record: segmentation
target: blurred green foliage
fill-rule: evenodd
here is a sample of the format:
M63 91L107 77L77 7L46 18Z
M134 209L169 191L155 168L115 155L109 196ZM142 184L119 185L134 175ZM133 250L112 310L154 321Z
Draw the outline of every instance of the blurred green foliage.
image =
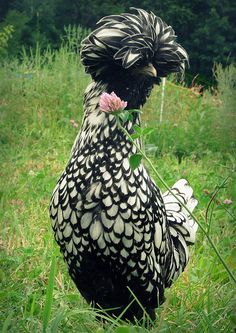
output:
M147 140L147 146L156 142L156 157L171 151L180 161L187 156L193 156L197 159L201 158L209 152L221 152L222 156L236 153L236 96L235 91L236 81L236 67L232 65L224 67L221 65L216 65L215 70L215 75L217 83L217 88L202 92L201 87L196 85L190 89L183 86L178 86L168 80L165 90L163 121L159 121L160 108L161 102L161 87L156 87L152 93L152 97L144 107L148 111L145 116L147 123L152 119L156 117L156 128L149 136Z
M219 97L220 101L219 106L216 111L216 126L219 139L220 137L219 143L225 151L229 151L236 148L236 67L232 64L224 68L221 64L217 64L214 71L217 83Z
M6 51L8 46L9 40L11 39L14 29L12 25L6 25L8 26L4 26L0 31L0 58L6 55Z
M236 3L229 0L222 1L218 0L207 1L199 0L188 1L186 0L165 0L167 1L138 0L134 2L130 0L113 1L109 0L70 0L66 1L58 0L10 0L8 1L0 0L0 29L6 26L13 25L14 31L11 41L8 45L8 54L13 55L20 54L23 45L26 49L31 47L35 48L38 43L43 48L47 48L49 43L54 48L60 47L61 37L64 32L64 27L81 25L80 26L86 28L94 28L97 21L103 16L128 11L130 7L134 6L148 10L152 10L155 14L161 17L169 24L173 26L179 38L179 42L186 48L190 56L190 69L191 77L199 74L197 80L204 83L205 85L211 83L212 75L212 69L215 62L221 63L224 65L234 62L236 55Z

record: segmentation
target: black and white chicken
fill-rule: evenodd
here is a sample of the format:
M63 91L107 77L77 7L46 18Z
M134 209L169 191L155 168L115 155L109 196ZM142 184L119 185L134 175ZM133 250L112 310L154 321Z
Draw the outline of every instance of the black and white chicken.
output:
M187 264L189 255L187 246L194 243L197 226L186 211L170 192L162 195L142 163L133 171L128 160L137 150L117 126L116 119L113 115L101 111L99 107L99 98L103 92L110 93L114 91L119 97L128 102L127 109L139 109L145 102L155 84L170 73L183 72L188 58L186 51L177 43L173 29L152 13L139 9L132 8L133 13L127 13L104 17L98 23L98 27L82 43L81 60L86 70L92 77L93 81L86 89L84 99L84 116L81 128L73 146L70 159L56 186L51 199L50 214L55 238L68 265L70 275L83 297L95 307L110 310L110 314L117 316L124 312L123 318L131 320L142 317L144 309L154 320L155 310L164 300L164 291L181 273ZM182 202L192 211L197 203L193 196L193 192L186 180L181 179L171 188ZM128 120L124 126L131 134L133 123L140 125L140 117L137 113L132 122ZM135 294L137 301L132 301Z

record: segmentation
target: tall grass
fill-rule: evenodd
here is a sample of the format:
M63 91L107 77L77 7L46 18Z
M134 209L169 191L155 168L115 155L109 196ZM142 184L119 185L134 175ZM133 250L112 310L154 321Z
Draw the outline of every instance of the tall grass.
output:
M53 188L69 157L71 146L78 130L73 124L81 124L83 91L90 80L84 73L77 54L66 44L56 52L49 49L43 54L39 48L30 54L23 53L21 61L15 60L4 64L0 70L0 170L1 266L0 270L1 288L0 292L2 332L39 332L43 331L52 332L112 332L120 333L133 332L148 332L142 327L135 327L110 318L107 324L102 324L98 320L99 315L86 304L80 296L68 275L61 256L56 253L57 269L51 263L55 249L48 214L48 205ZM146 143L147 152L169 186L182 177L188 178L200 203L196 212L199 219L205 221L206 210L217 185L221 184L223 179L230 175L227 185L218 192L209 209L209 216L211 223L210 233L231 270L235 270L234 234L235 230L235 195L233 170L235 166L234 150L233 146L226 152L220 138L215 132L219 108L223 100L220 93L213 95L206 91L203 96L193 91L167 80L163 119L160 125L159 119L161 87L156 87L144 109L143 124L155 126L155 131L150 134ZM234 291L227 274L221 265L217 262L212 249L202 233L198 232L197 244L191 249L191 259L184 274L166 293L167 302L157 310L157 321L151 332L233 332L236 321L234 309ZM224 204L224 199L232 199L232 204Z
M77 53L75 54L79 54L81 46L81 43L85 37L87 37L90 32L90 29L87 29L81 26L74 25L70 25L64 28L65 32L64 36L62 38L62 44L64 48L66 48L71 51Z
M219 145L221 145L221 149L227 151L231 151L236 149L236 67L232 64L224 68L220 64L216 65L215 70L214 71L218 86L218 94L219 98L218 103L218 107L216 111L216 117L215 126L219 141Z
M161 87L157 87L152 93L152 97L145 108L147 112L146 118L156 119L156 130L150 136L150 144L155 142L158 154L169 152L173 153L181 160L182 156L196 155L196 157L200 157L209 152L219 152L225 155L235 153L236 132L235 91L235 73L236 67L232 65L224 69L220 65L216 67L215 75L218 83L218 88L213 90L213 94L209 91L205 91L203 95L198 91L198 87L193 87L191 90L182 86L177 86L171 81L167 82L165 94L165 105L163 115L163 122L159 122L161 106Z

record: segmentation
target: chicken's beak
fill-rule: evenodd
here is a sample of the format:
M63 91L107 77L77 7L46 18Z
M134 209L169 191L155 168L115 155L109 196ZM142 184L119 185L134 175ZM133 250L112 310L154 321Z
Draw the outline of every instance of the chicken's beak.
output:
M140 74L145 75L143 76L157 77L157 71L154 66L150 63L149 64L137 70L137 73Z

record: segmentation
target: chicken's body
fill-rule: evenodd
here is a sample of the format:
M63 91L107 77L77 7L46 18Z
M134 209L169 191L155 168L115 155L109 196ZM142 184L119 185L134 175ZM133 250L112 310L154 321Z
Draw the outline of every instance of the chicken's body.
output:
M110 312L118 316L132 302L134 294L149 314L154 318L154 309L164 301L164 288L170 286L172 282L182 272L188 261L188 251L187 244L195 242L196 225L172 195L167 193L163 198L160 192L142 164L137 169L132 170L129 163L129 158L137 150L118 127L114 115L102 112L99 108L99 99L102 93L113 91L128 103L127 109L137 109L143 105L157 79L149 76L139 76L130 69L115 63L105 66L101 72L96 69L97 63L90 69L93 57L97 62L96 53L88 57L89 39L86 39L82 51L82 60L94 79L85 92L84 105L85 113L81 129L73 147L71 157L54 191L51 202L50 211L54 233L69 268L69 272L76 285L87 301L98 307L105 309L114 309ZM181 180L174 186L177 196L187 204L191 211L197 203L192 197L192 190L185 181ZM129 319L142 317L142 310L137 302L133 302L123 316ZM126 122L125 127L131 133L133 124L141 124L138 113L132 121ZM104 61L104 45L100 53L101 61ZM96 32L90 36L98 43ZM101 34L99 44L105 43Z

